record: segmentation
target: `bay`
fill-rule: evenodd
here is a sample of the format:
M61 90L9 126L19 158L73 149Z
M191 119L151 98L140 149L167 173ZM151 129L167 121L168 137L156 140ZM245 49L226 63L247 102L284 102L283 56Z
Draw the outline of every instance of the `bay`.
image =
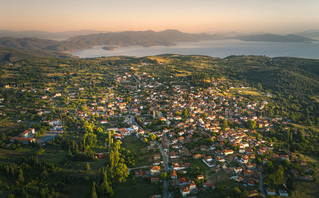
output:
M174 46L156 46L148 47L138 46L120 47L113 50L105 50L101 48L104 46L97 46L92 48L70 52L70 54L83 58L89 58L113 56L121 56L119 55L140 57L164 54L196 55L206 55L214 57L224 58L231 55L264 55L270 57L293 57L308 58L319 59L319 42L308 43L264 42L257 42L245 41L230 39L225 39L221 40L217 40L196 42L181 42Z

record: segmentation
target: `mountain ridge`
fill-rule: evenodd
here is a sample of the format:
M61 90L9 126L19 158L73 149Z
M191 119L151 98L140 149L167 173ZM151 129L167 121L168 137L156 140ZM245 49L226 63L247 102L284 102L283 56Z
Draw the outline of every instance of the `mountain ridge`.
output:
M239 39L245 41L277 42L312 42L317 40L304 37L294 34L287 35L265 34L245 35L232 37L219 34L205 34L207 33L195 34L186 33L173 29L166 30L157 32L152 30L142 31L134 31L114 32L102 33L100 32L95 34L81 35L75 36L63 41L59 41L47 39L35 38L25 37L27 38L5 37L0 37L0 46L10 48L24 50L40 50L53 51L57 53L65 53L78 50L91 48L95 46L111 46L104 49L106 50L118 47L126 47L134 45L138 45L146 47L157 46L170 46L175 45L179 42L196 42L209 40L228 39Z
M317 40L294 34L283 35L271 34L251 34L253 35L248 35L238 36L234 38L236 38L245 41L250 41L267 42L310 42L315 41Z

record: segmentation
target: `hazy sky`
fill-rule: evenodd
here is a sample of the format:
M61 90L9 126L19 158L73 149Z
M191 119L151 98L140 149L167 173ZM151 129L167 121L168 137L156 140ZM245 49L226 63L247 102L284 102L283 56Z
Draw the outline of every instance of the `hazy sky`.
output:
M71 30L81 30L85 29L109 31L138 30L155 30L176 29L187 32L224 32L228 31L249 32L268 32L285 33L302 31L310 29L319 29L319 0L0 0L0 29L17 30L41 30L55 32Z

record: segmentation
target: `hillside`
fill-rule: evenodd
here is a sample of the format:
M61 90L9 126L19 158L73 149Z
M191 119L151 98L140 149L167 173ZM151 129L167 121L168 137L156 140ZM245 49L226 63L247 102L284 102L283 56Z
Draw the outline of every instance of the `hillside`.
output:
M267 34L258 34L256 35L246 35L235 37L236 38L245 41L250 41L269 42L311 42L316 40L305 37L293 34L285 35Z
M29 37L42 39L61 40L66 40L71 37L82 35L94 34L101 33L101 31L87 30L74 31L56 32L36 31L37 30L25 31L16 31L4 30L0 30L0 37L9 37L24 38L26 37L31 38Z
M29 50L47 50L64 52L65 51L70 51L89 48L100 45L114 45L115 47L137 45L141 45L146 47L155 46L169 46L174 45L178 42L195 42L205 40L209 40L223 38L221 35L195 34L191 34L185 33L175 30L168 30L159 32L149 31L134 31L120 32L104 33L84 35L80 36L72 37L67 40L61 41L50 40L46 39L32 38L1 37L0 38L0 46L18 49Z
M224 68L225 72L235 77L239 77L247 80L251 83L255 84L259 83L263 84L263 88L269 89L280 92L283 94L300 94L306 97L309 93L319 92L319 70L318 63L319 65L319 60L315 60L307 59L284 57L274 58L270 58L262 56L232 56L227 58L227 61L225 62L226 68Z
M298 33L298 35L299 35L315 39L319 39L319 30L317 29L313 30L311 30L303 32Z
M60 41L36 38L32 38L0 37L0 46L17 49L26 50L46 50L46 54L49 51L62 52L66 52L91 48L95 46L109 45L105 49L107 50L119 47L125 47L135 45L140 45L145 47L158 46L170 46L175 45L179 42L194 42L219 39L239 39L245 41L281 42L311 42L316 40L292 34L283 36L281 35L269 34L249 35L245 35L234 37L228 36L221 34L194 34L184 33L177 30L167 30L159 32L149 31L137 31L115 32L92 34L78 36L72 37L64 41ZM37 33L41 35L41 32ZM88 33L87 31L82 33Z
M45 57L58 57L63 58L72 57L74 56L64 53L62 53L54 51L38 49L28 50L23 50L11 48L3 47L0 46L0 61L15 61L28 58Z
M283 189L292 197L314 197L318 192L319 115L319 103L310 97L318 95L319 60L292 58L270 58L263 56L231 56L223 59L197 55L184 56L168 54L140 58L123 56L86 59L67 58L31 58L8 62L0 62L0 145L1 197L71 197L82 198L98 195L93 197L129 197L134 190L134 197L148 197L153 194L162 194L165 183L151 178L166 176L168 167L172 164L173 169L182 167L187 172L175 171L176 178L167 177L169 192L176 197L180 197L179 187L170 184L188 179L197 181L196 197L248 197L250 191L255 190L259 196L266 194L260 188L269 189ZM216 188L208 190L197 182L206 180L213 183ZM253 186L233 181L234 175L250 181ZM232 172L238 168L250 167L254 174L247 171ZM170 149L169 154L163 151L166 146ZM241 144L245 144L245 149L240 149ZM197 155L206 156L201 158L193 157ZM230 167L225 169L220 165Z
M136 31L118 32L94 34L82 36L72 37L67 41L57 46L55 50L65 51L69 51L73 50L90 48L94 46L101 45L114 45L119 47L122 46L141 45L146 47L155 46L167 46L174 45L178 42L194 42L206 40L211 40L221 38L221 36L217 36L205 34L191 34L185 33L175 30L168 30L159 32L149 31Z

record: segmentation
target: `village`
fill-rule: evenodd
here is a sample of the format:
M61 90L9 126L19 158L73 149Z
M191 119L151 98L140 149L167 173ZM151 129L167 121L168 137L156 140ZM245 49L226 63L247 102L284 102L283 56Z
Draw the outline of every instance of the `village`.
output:
M76 84L74 90L64 93L51 93L39 96L42 101L55 101L62 97L66 100L65 105L72 108L71 112L74 119L85 120L91 122L96 121L97 125L103 128L104 132L114 131L114 140L124 140L129 136L148 145L145 149L154 148L155 152L145 165L131 168L130 173L135 177L148 178L150 183L164 185L163 192L163 198L178 196L185 197L213 191L220 181L230 181L235 184L240 184L248 197L271 195L277 195L283 197L289 197L287 186L273 183L264 184L265 178L269 177L271 167L274 162L281 164L299 164L298 170L292 169L290 171L293 178L304 181L312 181L312 169L308 167L306 162L293 153L283 149L278 149L274 143L262 138L258 133L270 131L279 123L286 131L289 127L289 120L282 117L267 118L266 110L268 102L265 94L265 100L260 101L242 96L233 90L248 88L238 84L234 84L222 79L216 79L210 83L214 86L206 88L193 87L187 80L177 80L173 78L163 80L145 72L135 72L134 68L124 69L122 73L114 76L115 81L123 86L124 90L119 90L114 87L109 88L77 105L74 103L86 89L80 85ZM32 128L27 129L15 137L11 137L10 141L25 144L37 143L42 147L59 135L66 133L61 119L42 117L52 113L47 108L37 109L37 115L42 118L41 123L45 122L50 130L40 136L36 137L39 132ZM100 158L104 158L103 152L95 154ZM7 85L5 89L11 89ZM49 91L48 87L43 91Z

